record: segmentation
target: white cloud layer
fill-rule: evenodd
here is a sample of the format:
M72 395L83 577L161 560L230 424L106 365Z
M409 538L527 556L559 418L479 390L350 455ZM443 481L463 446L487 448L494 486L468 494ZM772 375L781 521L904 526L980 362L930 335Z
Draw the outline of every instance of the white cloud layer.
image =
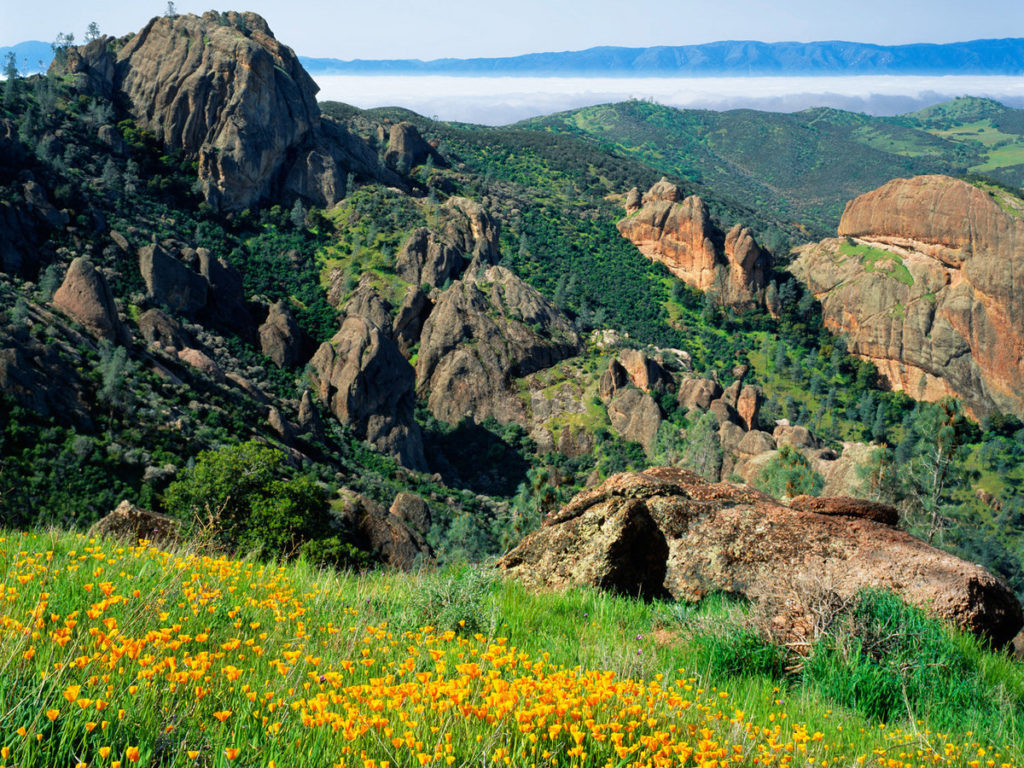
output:
M820 77L604 78L522 77L380 76L345 76L317 76L320 100L342 101L361 108L399 106L439 119L497 125L584 106L622 101L632 98L649 99L669 106L722 110L740 108L790 112L816 106L827 106L876 115L900 114L964 95L989 97L1014 107L1024 107L1024 78L991 76L878 76Z

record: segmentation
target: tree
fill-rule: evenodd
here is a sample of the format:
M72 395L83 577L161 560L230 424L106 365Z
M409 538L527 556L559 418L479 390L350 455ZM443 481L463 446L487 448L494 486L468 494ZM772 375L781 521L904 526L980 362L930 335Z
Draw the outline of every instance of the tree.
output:
M682 466L695 472L708 481L717 481L720 476L723 460L723 453L718 433L718 424L714 414L709 411L704 413L697 419L696 423L687 430L686 445L681 458Z
M165 13L164 15L169 18L173 19L177 17L177 12L176 8L175 3L169 0L166 7Z
M99 27L97 23L94 21L89 23L84 39L85 39L86 44L98 39L101 35Z
M58 67L63 67L66 63L69 49L74 45L74 33L58 33L56 40L50 45L54 55L54 60Z
M328 533L329 523L326 490L309 477L289 477L283 465L284 453L254 441L203 452L196 457L194 465L182 471L178 479L170 484L163 498L165 510L192 526L209 527L219 542L231 548L262 547L273 555L292 554L306 541L322 537Z
M801 495L819 495L824 485L824 478L811 467L806 457L789 444L782 446L777 455L768 462L754 483L757 488L777 498L791 498Z
M290 214L290 220L292 224L296 229L300 230L305 227L306 211L300 199L296 199L295 203Z
M6 55L3 69L6 80L5 82L3 102L5 108L12 108L16 96L18 73L16 62L16 57L13 51L9 51Z

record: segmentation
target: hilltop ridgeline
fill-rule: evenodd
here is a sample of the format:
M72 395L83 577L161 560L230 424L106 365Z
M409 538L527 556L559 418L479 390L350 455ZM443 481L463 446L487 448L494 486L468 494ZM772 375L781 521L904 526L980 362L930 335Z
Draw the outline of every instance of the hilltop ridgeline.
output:
M801 248L792 269L822 303L825 323L832 331L849 335L851 352L873 362L894 388L904 390L917 399L935 400L954 394L978 417L999 411L1024 415L1024 398L1019 385L1024 375L1024 323L1020 289L1024 275L1024 202L999 188L988 190L944 176L933 175L895 180L850 202L838 228L839 237Z
M344 197L347 172L400 185L399 177L381 167L370 147L331 122L323 121L315 98L318 88L290 48L277 41L264 19L253 13L206 13L202 16L187 15L154 18L138 34L115 40L105 36L81 47L69 49L62 66L56 59L52 67L75 76L78 90L122 104L139 126L154 134L169 151L178 150L197 163L204 199L217 210L238 211L265 199L301 199L319 206L329 206Z

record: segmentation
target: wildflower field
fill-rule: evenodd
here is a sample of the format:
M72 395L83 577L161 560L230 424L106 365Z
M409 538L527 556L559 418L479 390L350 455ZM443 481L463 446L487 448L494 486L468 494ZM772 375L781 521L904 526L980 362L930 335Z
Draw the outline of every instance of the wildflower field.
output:
M967 720L959 731L938 732L915 720L886 726L829 704L827 698L756 675L722 679L666 626L662 608L585 590L535 595L512 583L436 575L369 574L360 576L318 571L302 562L278 566L55 533L0 533L0 767L128 768L132 766L358 766L685 766L960 766L995 768L1023 765L1012 716L983 739ZM1009 674L1010 662L999 659L990 663Z

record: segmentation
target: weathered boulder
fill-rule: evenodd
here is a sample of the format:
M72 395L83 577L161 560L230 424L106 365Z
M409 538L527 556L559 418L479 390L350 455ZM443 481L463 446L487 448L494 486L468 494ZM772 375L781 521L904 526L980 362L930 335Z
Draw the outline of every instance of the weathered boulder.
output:
M559 586L581 584L600 586L620 593L656 595L664 592L679 600L695 601L716 590L743 595L754 601L771 599L794 578L813 578L846 597L864 587L888 589L932 613L1003 646L1012 639L1024 623L1021 608L1009 587L983 568L940 551L893 527L868 519L789 508L754 490L726 483L708 484L689 472L667 468L653 468L642 473L625 473L613 476L597 487L580 492L566 507L547 516L542 526L498 562L512 575L530 584Z
M396 496L389 510L389 514L394 518L420 532L428 532L431 525L431 515L429 507L422 497L407 491L401 491Z
M314 441L322 440L324 436L324 427L323 422L310 394L309 390L304 390L300 402L297 417L297 422L301 434L307 435Z
M629 191L626 196L624 205L627 215L631 215L640 209L642 205L642 196L640 191L637 187L633 187Z
M628 376L631 383L638 388L646 392L656 392L661 393L675 389L675 381L671 373L664 368L658 361L649 357L639 350L627 348L620 352L619 359Z
M131 340L130 332L119 319L112 293L104 277L87 257L77 257L71 263L62 284L53 297L52 303L56 308L81 325L93 336L118 344L129 344Z
M677 401L684 410L690 410L695 408L706 411L710 409L712 401L719 399L724 392L718 382L710 379L693 377L687 377L680 383L677 397Z
M505 424L511 421L526 423L524 405L516 393L513 380L550 366L582 351L581 341L570 321L530 286L509 270L497 265L476 272L472 269L440 295L422 330L416 370L417 389L426 394L427 405L436 418L454 424L467 417L480 421L492 416Z
M356 544L366 551L370 551L382 562L390 567L407 571L423 561L428 562L433 560L433 552L421 534L384 509L380 504L347 488L340 491L340 504L332 510L343 526L353 534Z
M805 427L798 425L781 425L774 427L773 436L778 446L789 445L798 449L817 449L821 447L821 441L816 437Z
M179 359L209 377L218 382L222 382L226 380L225 373L215 361L207 353L195 348L185 348L177 350L177 355Z
M258 329L262 353L268 357L280 368L292 367L302 362L305 345L304 336L293 315L284 302L278 301L270 306L266 320Z
M388 167L402 175L407 175L412 168L424 162L434 154L432 148L422 137L415 125L404 121L391 126L389 136L388 146L385 156L385 163Z
M640 443L648 454L652 453L662 418L661 410L656 401L648 394L632 387L628 387L618 391L607 404L607 411L610 423L624 439Z
M735 403L735 408L742 426L748 430L755 430L759 428L758 418L763 400L762 390L757 385L742 385Z
M94 524L88 531L89 536L103 536L122 539L133 545L137 545L140 540L147 540L158 543L171 543L177 540L180 527L178 520L167 515L138 507L124 499L114 510Z
M804 247L790 269L821 302L826 327L849 338L849 351L873 363L892 386L918 399L935 400L950 394L957 395L976 418L998 411L1024 415L1024 392L1019 385L1024 375L1024 306L1019 288L1024 282L1024 201L1002 190L988 191L943 175L894 180L848 204L839 226L840 237Z
M377 326L385 335L390 337L393 323L391 307L390 303L380 295L375 285L374 275L368 272L364 274L356 288L344 305L344 312L346 316L360 316Z
M679 187L662 178L643 197L643 206L618 223L619 232L636 245L641 252L650 259L664 263L675 276L701 291L713 291L714 298L721 304L738 307L750 306L762 301L770 264L770 255L758 246L749 230L737 224L726 236L714 224L707 206L700 197L693 195L687 197Z
M375 325L360 316L348 316L339 331L329 342L322 344L311 361L313 384L320 399L340 422L352 426L357 434L381 450L392 454L407 468L426 470L421 431L414 418L414 371L393 342Z
M601 398L606 401L613 397L617 391L626 386L629 382L629 377L627 372L623 365L618 360L613 358L609 363L608 367L601 377L599 381L598 391Z
M178 321L156 308L152 308L143 313L138 320L139 332L146 341L155 345L159 345L168 351L172 352L194 346L191 336Z

